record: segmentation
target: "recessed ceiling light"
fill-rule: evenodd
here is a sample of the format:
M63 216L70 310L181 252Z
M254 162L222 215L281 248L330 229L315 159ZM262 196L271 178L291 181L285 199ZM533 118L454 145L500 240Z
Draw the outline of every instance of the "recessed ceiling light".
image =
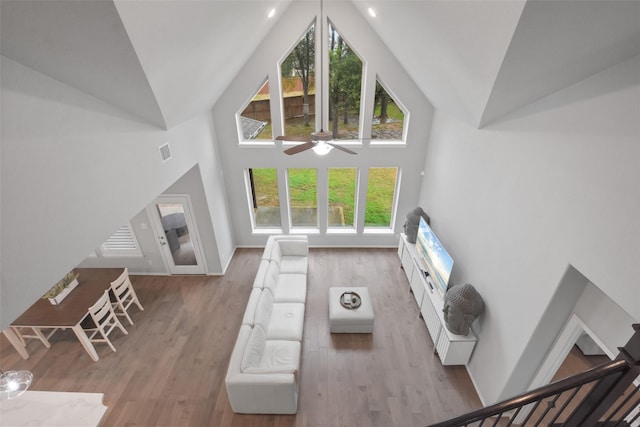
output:
M275 17L276 9L274 8L270 10L267 16L269 17L267 18L272 18L274 15Z
M376 17L376 13L374 9L372 8L368 8L368 12L370 16L374 18Z

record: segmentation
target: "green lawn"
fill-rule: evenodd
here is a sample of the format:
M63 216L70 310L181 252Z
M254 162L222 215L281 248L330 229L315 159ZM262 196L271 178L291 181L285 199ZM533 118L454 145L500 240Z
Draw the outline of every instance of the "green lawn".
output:
M365 226L390 226L393 198L396 183L397 173L397 168L370 168L369 173L367 195L367 202L365 216Z
M367 202L365 214L365 226L386 226L390 225L397 170L396 168L370 168L369 173L369 187L367 191ZM334 207L342 207L345 226L353 226L356 173L355 168L331 168L329 174L329 206ZM316 206L317 170L312 168L289 169L290 198L292 206ZM253 169L255 188L259 206L279 206L276 169L269 168Z

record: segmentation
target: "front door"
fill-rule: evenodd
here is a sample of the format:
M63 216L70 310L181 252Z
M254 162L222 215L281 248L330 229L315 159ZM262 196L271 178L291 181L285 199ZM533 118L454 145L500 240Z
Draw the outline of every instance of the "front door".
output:
M194 218L191 211L189 198L187 195L173 196L164 195L158 197L148 209L149 215L153 221L159 244L165 262L171 274L205 274L205 269L202 252Z

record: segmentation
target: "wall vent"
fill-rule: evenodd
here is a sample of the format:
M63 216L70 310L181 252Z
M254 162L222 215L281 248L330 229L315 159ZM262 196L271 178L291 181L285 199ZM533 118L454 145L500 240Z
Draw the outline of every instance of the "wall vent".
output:
M172 155L171 152L170 148L168 143L165 143L165 144L159 147L160 152L161 156L161 159L163 163L170 159Z

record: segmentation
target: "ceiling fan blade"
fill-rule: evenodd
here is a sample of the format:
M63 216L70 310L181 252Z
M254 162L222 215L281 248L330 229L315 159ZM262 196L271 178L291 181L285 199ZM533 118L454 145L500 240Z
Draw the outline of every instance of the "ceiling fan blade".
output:
M313 148L316 144L315 142L309 141L308 142L289 148L285 150L284 149L284 153L289 155L296 154L303 151Z
M284 141L299 142L311 142L311 137L309 136L279 136L274 139Z
M338 145L334 143L328 142L324 142L327 144L333 147L350 154L358 154L358 153L351 150L342 146Z

